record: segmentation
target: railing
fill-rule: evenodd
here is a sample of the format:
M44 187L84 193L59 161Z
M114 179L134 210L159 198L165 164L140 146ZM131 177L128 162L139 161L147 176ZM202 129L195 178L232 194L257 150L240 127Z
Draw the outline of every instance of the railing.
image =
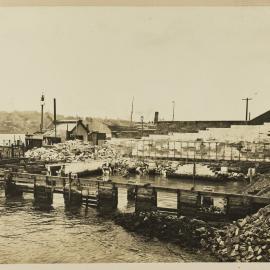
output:
M16 145L12 144L7 146L5 145L0 145L0 160L3 159L15 158L19 158L24 157L25 149L24 150L24 145Z
M270 162L270 143L261 143L241 142L237 143L217 142L188 141L170 140L157 140L145 139L143 140L130 140L115 146L121 154L129 155L135 157L141 157L161 159L185 159L208 160L217 160L215 161L223 160L234 161L232 160L241 161Z

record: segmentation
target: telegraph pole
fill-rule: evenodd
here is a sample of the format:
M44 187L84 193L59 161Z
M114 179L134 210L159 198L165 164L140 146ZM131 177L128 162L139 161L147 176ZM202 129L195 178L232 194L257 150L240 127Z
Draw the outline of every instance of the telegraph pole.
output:
M144 118L145 117L141 116L141 137L143 137L143 130Z
M133 96L132 100L131 113L130 124L131 126L133 120L133 116L134 102L134 98Z
M175 105L175 101L172 101L173 107L173 112L172 121L174 121L174 117Z
M175 101L171 102L173 103L173 122L174 120L174 111L175 105Z
M43 121L44 115L43 117L44 112L45 98L44 94L42 92L40 104L41 104L41 121L40 128L40 132L43 132Z
M245 119L247 123L248 121L248 104L249 100L253 100L250 98L246 98L241 100L246 101L246 119Z

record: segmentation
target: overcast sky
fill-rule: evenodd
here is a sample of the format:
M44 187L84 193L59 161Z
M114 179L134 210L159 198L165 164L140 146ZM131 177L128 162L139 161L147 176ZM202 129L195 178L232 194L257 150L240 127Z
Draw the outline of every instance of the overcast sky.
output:
M23 8L0 8L0 110L39 110L39 101L42 90L46 96L46 111L53 111L53 97L57 99L57 108L59 114L129 119L132 98L134 95L134 117L137 121L142 114L146 120L153 120L154 111L159 111L161 119L172 120L172 101L175 101L175 120L242 120L245 116L245 104L242 98L249 97L253 99L249 104L252 117L270 109L270 8L173 8L61 7L25 7Z

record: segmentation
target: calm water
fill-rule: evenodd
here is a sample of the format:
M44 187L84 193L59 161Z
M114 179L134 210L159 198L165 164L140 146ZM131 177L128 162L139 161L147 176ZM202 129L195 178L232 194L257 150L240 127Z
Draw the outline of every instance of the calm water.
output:
M71 211L65 210L62 195L54 195L54 201L53 210L46 212L34 208L31 194L24 195L24 198L20 200L6 200L2 190L0 196L0 213L1 217L0 228L0 263L83 263L106 262L168 262L201 261L213 261L211 257L200 254L193 254L183 250L179 246L163 243L156 240L150 240L144 237L134 234L126 232L123 228L113 223L109 218L105 218L98 215L95 209L89 209L86 212L84 207ZM122 190L120 190L120 196L124 195Z
M95 209L90 208L86 211L84 207L72 211L65 209L62 195L54 194L54 200L53 209L49 211L42 211L33 207L33 194L25 194L23 198L18 200L7 200L1 187L0 194L0 214L1 218L0 227L0 263L83 263L106 262L156 262L213 261L213 258L204 254L194 254L186 251L175 245L165 243L161 242L156 239L150 240L142 236L127 232L108 218L100 216ZM156 179L144 177L135 179L139 182L155 182L160 185L179 186L183 188L187 188L192 186L192 180L169 180L162 178L156 178ZM126 189L119 189L119 203L118 207L120 211L133 211L134 205L126 202ZM237 191L241 189L242 184L226 183L215 184L215 191ZM175 201L171 194L159 194L160 204L167 205L173 204ZM200 188L204 184L198 181L196 188ZM214 185L211 181L205 185Z

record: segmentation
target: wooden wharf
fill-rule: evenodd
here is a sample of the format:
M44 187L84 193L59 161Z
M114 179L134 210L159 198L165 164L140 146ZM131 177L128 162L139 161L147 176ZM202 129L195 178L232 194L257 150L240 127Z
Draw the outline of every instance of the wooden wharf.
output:
M136 213L142 212L155 211L161 212L168 215L185 215L210 220L228 220L244 217L255 212L266 205L270 204L270 198L257 196L220 192L189 190L149 184L133 183L123 180L105 181L98 179L72 178L70 174L68 177L48 176L40 174L34 174L5 171L1 175L5 190L6 197L22 196L24 192L34 194L34 201L35 203L49 206L53 204L53 194L63 194L64 201L66 206L79 206L84 205L87 207L95 207L102 211L113 211L117 209L118 201L118 188L123 188L127 189L127 200L134 200ZM165 192L177 197L177 208L172 208L158 207L158 192ZM216 199L220 199L224 202L224 206L220 212L211 207Z

